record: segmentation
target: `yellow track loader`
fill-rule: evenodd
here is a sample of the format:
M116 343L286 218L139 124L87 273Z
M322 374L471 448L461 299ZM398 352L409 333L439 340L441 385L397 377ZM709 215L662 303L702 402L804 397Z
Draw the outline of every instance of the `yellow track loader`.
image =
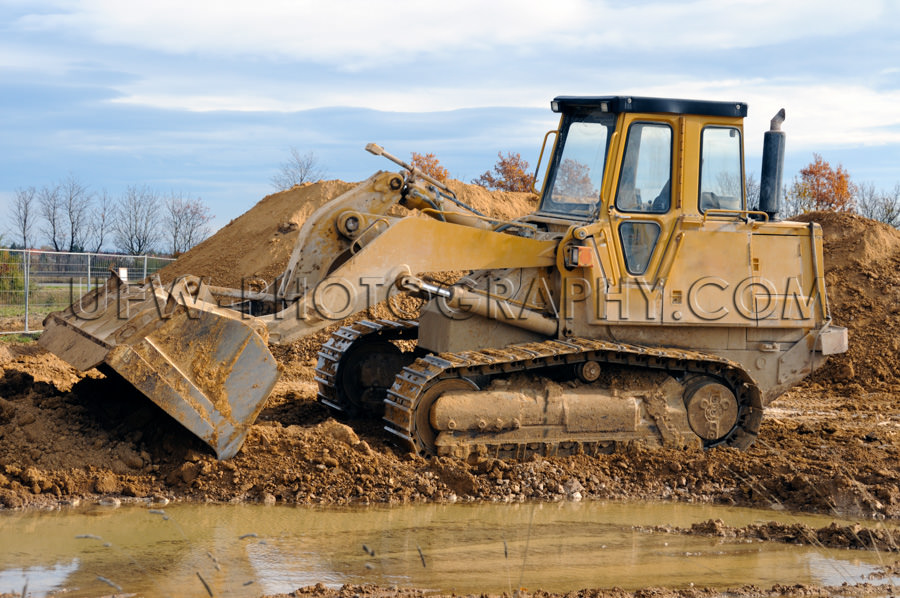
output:
M749 446L757 435L764 407L833 354L847 351L847 329L831 325L826 297L821 227L778 219L784 144L781 111L765 136L759 207L750 210L746 197L743 134L744 103L614 96L555 98L550 105L560 116L558 128L546 134L539 161L540 205L534 213L512 221L492 219L463 204L449 188L371 144L367 149L397 162L401 172L380 172L319 209L306 221L284 274L263 293L207 286L192 276L165 288L153 279L134 286L112 276L106 285L46 319L41 344L80 370L108 365L204 441L224 460L237 452L278 377L278 368L267 344L289 343L404 292L426 300L418 320L361 320L339 328L321 347L316 372L320 401L343 416L383 418L387 432L404 447L418 454L522 459L532 455L596 454L630 441L673 447ZM469 273L453 280L448 272Z

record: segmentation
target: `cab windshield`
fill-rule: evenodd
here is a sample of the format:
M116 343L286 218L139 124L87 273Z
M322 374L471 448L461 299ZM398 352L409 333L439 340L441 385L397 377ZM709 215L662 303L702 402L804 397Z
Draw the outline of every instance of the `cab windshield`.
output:
M600 193L610 137L615 127L616 117L611 113L588 113L567 115L561 129L557 147L549 172L540 211L588 216L593 213L600 203Z

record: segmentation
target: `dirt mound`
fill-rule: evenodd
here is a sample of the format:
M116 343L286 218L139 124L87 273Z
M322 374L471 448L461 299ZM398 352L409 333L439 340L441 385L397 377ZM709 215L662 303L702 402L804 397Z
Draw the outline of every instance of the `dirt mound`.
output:
M835 324L849 328L849 352L843 355L832 357L829 364L809 379L811 383L844 386L856 391L900 391L900 286L900 231L882 223L853 214L842 214L830 212L815 212L796 217L799 221L819 223L823 227L827 289L832 317Z
M333 180L299 185L289 190L267 196L245 213L233 220L211 237L184 254L180 258L159 272L162 280L167 283L179 275L190 274L202 277L214 285L238 288L244 279L262 279L269 283L284 271L299 234L299 230L308 217L319 207L355 187L355 183ZM524 193L490 192L481 187L450 180L447 185L457 194L459 200L486 215L502 219L514 218L534 210L536 206L534 195Z
M209 238L181 256L177 260L160 271L161 280L167 282L180 275L191 274L203 277L213 285L238 287L243 278L261 278L270 281L283 271L298 236L299 229L316 208L352 188L353 184L335 180L295 186L289 190L267 196L246 212L231 222Z
M449 180L446 184L457 196L459 200L485 215L496 219L512 219L526 214L533 211L537 208L537 198L533 194L517 192L489 191L480 186L468 184L454 180Z

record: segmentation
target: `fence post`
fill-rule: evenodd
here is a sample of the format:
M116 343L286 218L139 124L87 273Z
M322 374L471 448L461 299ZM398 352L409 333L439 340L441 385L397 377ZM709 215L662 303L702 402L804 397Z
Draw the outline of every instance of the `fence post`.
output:
M148 258L146 254L142 257L144 258L143 263L143 273L142 280L145 280L147 276L147 262Z
M91 290L91 254L87 252L87 291L90 292Z
M28 249L23 249L24 265L24 289L25 311L25 332L26 334L30 332L29 325L30 314L29 303L30 270L30 254Z

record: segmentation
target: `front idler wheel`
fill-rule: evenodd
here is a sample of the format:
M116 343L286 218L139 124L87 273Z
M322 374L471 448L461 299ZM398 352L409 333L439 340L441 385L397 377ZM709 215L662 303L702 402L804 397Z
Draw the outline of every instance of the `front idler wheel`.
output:
M437 451L436 442L437 434L431 423L431 412L434 404L440 396L447 392L454 391L465 391L478 390L478 386L473 382L465 378L450 378L438 381L426 389L415 405L413 417L414 426L411 435L417 453L421 456L436 455Z

